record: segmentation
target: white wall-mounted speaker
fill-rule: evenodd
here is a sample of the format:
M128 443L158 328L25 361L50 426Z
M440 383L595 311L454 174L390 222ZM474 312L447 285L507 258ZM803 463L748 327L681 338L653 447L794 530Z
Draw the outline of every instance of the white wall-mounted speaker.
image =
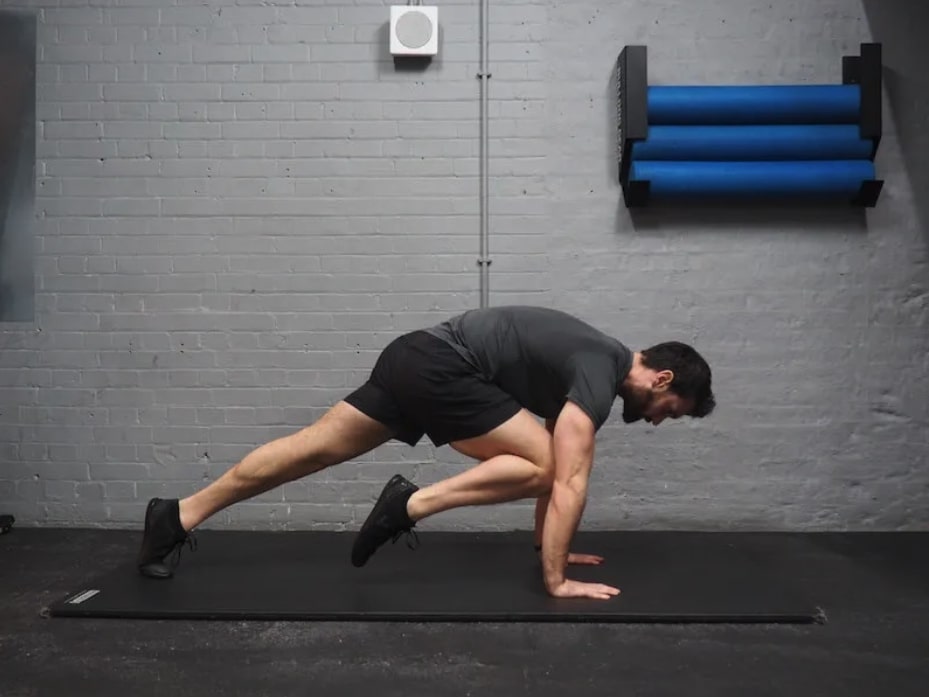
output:
M395 6L390 6L390 51L393 56L435 56L438 51L438 6L411 5Z

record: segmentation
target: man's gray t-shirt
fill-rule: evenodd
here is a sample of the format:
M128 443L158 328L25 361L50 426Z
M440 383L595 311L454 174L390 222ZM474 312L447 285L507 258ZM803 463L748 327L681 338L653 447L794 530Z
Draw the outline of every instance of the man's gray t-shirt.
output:
M467 311L425 331L447 342L488 380L509 394L523 407L543 418L556 418L567 400L574 402L590 417L598 430L608 418L620 384L624 380L632 365L632 352L622 343L579 319L563 312L546 308L519 306L504 306Z

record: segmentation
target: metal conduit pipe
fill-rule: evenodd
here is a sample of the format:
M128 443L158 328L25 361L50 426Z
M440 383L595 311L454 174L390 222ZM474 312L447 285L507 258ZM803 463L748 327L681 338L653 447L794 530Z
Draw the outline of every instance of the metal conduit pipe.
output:
M488 104L488 82L491 76L488 70L489 19L489 0L480 0L480 39L481 43L480 56L480 66L478 76L480 83L480 239L480 251L478 261L480 272L480 307L487 307L489 303L489 269L491 262L489 254L489 169L488 136L489 115Z

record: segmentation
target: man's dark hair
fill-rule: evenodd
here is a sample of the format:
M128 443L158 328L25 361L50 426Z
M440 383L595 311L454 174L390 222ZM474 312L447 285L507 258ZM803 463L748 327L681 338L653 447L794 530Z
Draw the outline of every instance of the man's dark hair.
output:
M698 352L689 345L678 342L665 342L653 346L641 352L643 365L658 371L669 370L675 374L669 389L680 397L695 402L690 414L693 417L705 417L715 409L715 399L711 386L712 377L710 367Z

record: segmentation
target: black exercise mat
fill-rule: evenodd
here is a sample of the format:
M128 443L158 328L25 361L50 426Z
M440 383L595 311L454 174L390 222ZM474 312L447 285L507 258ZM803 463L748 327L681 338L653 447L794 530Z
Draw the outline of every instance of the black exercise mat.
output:
M598 567L571 566L568 577L618 586L623 593L612 600L556 599L547 596L529 533L420 533L420 547L413 552L401 542L384 546L361 570L351 566L349 558L354 533L201 531L196 552L185 549L175 577L164 582L140 577L131 562L79 586L48 609L54 617L92 617L290 620L696 622L822 622L823 611L791 585L791 574L814 549L802 539L759 533L638 532L583 532L575 537L574 551L601 554L606 560Z

